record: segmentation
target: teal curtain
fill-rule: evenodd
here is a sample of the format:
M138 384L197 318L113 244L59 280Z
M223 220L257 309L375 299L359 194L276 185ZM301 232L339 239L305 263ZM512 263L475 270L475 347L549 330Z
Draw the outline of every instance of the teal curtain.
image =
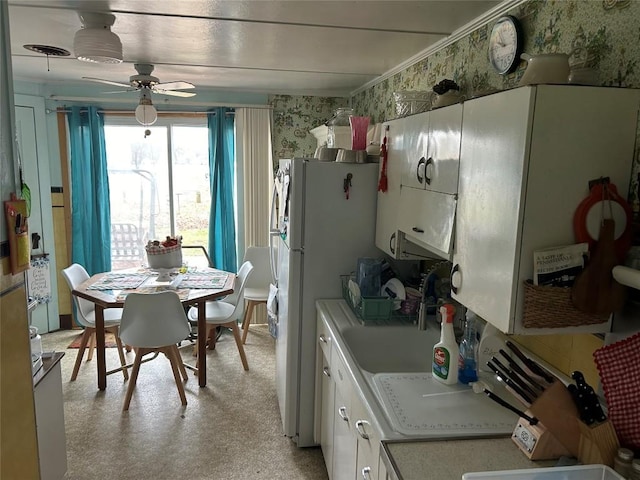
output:
M96 107L72 107L67 116L69 126L71 169L72 237L72 262L82 264L90 275L111 270L110 207L108 177L104 131L104 115L98 112Z
M234 124L233 109L220 107L208 111L210 185L211 197L211 206L209 224L209 242L208 249L215 268L233 272L237 272L236 237L234 199L234 160L235 156L234 135Z

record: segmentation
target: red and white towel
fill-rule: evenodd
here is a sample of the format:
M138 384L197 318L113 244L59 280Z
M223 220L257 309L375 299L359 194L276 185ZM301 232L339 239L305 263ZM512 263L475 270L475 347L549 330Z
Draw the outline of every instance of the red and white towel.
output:
M621 445L633 449L640 449L640 332L625 339L598 349L593 354L602 385L608 408L608 418L612 422Z

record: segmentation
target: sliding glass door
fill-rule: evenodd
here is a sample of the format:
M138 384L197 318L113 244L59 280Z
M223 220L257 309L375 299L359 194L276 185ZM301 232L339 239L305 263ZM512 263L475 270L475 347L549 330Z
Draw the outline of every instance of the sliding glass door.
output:
M146 128L132 122L130 118L109 116L105 121L105 133L111 204L112 265L114 269L136 267L146 264L144 245L150 240L163 239L167 236L182 235L184 245L207 245L210 202L207 127L205 118L185 119L160 118L155 125ZM207 264L200 250L186 250L184 254L193 256L188 263ZM147 128L150 134L144 134Z

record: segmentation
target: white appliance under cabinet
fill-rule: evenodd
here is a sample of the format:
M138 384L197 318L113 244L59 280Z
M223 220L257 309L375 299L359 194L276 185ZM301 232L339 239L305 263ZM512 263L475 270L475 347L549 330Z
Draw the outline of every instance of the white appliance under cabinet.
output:
M530 334L592 332L610 331L611 322L578 327L543 329L522 326L524 280L532 279L534 250L575 243L572 221L576 208L589 192L588 181L608 176L623 198L627 197L634 151L640 91L632 89L560 85L539 85L522 87L467 101L463 113L456 227L453 257L453 297L505 333Z

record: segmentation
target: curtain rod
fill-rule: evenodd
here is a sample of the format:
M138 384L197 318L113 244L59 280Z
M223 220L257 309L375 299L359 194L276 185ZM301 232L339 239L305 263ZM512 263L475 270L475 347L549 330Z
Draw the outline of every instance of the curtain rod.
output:
M153 104L156 108L160 105L171 105L185 107L218 107L241 108L261 108L272 109L272 105L256 104L244 104L238 103L234 104L215 102L181 102L178 100L165 98ZM51 94L48 99L55 101L89 102L94 104L97 103L127 103L118 99L106 98L84 97L62 96ZM136 107L138 102L136 101Z
M215 112L197 111L175 111L157 111L158 116L169 116L174 115L205 116L208 114L215 114ZM135 115L134 111L126 110L108 110L100 109L96 112L111 115L120 115L133 116ZM44 110L47 114L52 113L68 113L72 111L67 108L61 108L54 110L48 109ZM234 111L230 112L225 112L225 115L235 115ZM81 107L85 112L87 107Z

